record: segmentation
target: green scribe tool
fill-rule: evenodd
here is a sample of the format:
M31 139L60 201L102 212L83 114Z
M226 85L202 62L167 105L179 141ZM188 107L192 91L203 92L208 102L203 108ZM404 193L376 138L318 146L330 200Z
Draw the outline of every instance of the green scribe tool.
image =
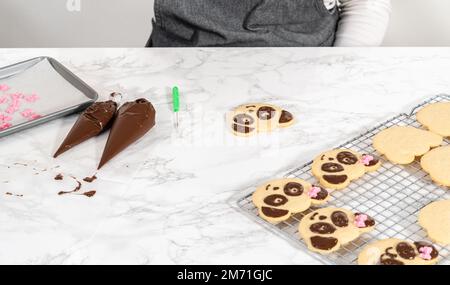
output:
M179 97L179 90L177 86L174 86L172 90L173 108L173 112L174 112L176 117L175 120L176 120L175 123L176 128L178 128L179 124L179 118L178 116L180 104Z

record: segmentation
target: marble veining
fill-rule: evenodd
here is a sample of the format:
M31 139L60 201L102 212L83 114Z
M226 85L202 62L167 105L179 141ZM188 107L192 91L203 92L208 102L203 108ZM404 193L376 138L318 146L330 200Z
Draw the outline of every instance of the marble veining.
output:
M318 263L314 259L234 210L226 201L236 193L285 172L310 160L320 151L340 144L374 125L410 108L428 97L441 93L450 93L450 48L293 48L259 49L0 49L0 66L43 55L51 56L60 61L99 92L101 99L106 99L111 91L123 92L125 101L146 96L157 108L157 126L146 136L98 172L96 168L107 137L104 133L56 159L51 156L76 119L74 115L0 139L0 263L51 264L241 264L293 264ZM226 129L224 122L225 113L237 105L249 102L272 102L292 112L298 120L294 126L252 139L235 138ZM96 195L91 198L80 195L58 195L58 191L69 190L75 186L71 176L81 179L97 173L98 180L82 184L82 191L96 190ZM170 91L172 85L179 85L182 98L179 130L174 130ZM59 172L66 178L61 181L53 180Z

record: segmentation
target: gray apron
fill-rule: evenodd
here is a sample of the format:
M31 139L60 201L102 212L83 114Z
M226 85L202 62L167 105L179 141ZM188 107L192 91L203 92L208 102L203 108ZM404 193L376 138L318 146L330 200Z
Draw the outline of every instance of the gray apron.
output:
M262 47L266 46L277 47L312 46L331 46L334 41L337 24L339 17L337 7L330 11L326 8L322 0L155 0L155 17L152 34L147 44L148 47L212 47L216 46L251 47Z

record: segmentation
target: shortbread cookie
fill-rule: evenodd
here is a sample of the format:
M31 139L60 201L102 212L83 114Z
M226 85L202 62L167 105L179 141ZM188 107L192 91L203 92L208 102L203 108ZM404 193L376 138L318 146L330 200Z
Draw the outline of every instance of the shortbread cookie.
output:
M363 249L358 258L358 264L361 265L430 265L436 263L438 260L439 253L433 245L427 242L416 242L412 243L398 239L392 238L390 239L380 240L370 244Z
M418 121L424 126L434 133L438 134L444 137L450 137L450 102L441 102L437 103L434 103L426 106L419 111L416 116Z
M450 245L450 200L442 200L433 202L421 209L418 217L418 221L421 226L426 230L430 239L437 243L444 245Z
M269 132L277 128L291 126L294 122L294 118L291 113L279 107L270 104L250 103L238 107L233 111L227 115L227 121L233 133L238 136L250 136L260 132Z
M333 208L329 207L316 210L303 217L299 226L299 231L300 235L306 243L310 250L318 253L325 254L339 250L340 247L356 239L363 233L371 231L375 225L375 220L369 216L361 213L353 213L349 210L338 208Z
M413 162L417 156L421 156L429 151L430 148L440 146L443 140L442 137L429 131L423 130L408 126L395 126L384 130L375 135L373 142L374 148L380 153L386 156L389 161L398 164L408 164Z
M351 181L363 176L366 172L377 170L381 164L380 160L374 156L366 154L360 154L354 151L347 149L337 149L335 150L325 152L316 157L312 165L312 173L319 181L322 186L332 189L342 189L348 186Z
M303 212L308 209L312 205L317 205L324 204L329 198L328 192L324 189L320 187L314 186L307 182L301 179L291 178L286 179L281 179L270 181L260 186L253 194L252 199L254 204L259 210L259 215L264 219L272 223L277 223L289 219L292 214Z
M431 175L432 180L441 185L446 186L450 186L450 146L443 146L434 149L424 155L421 159L421 165L424 170Z

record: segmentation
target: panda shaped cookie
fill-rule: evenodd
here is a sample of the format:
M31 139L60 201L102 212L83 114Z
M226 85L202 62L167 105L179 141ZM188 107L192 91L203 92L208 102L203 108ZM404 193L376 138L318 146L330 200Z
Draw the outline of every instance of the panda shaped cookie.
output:
M319 181L322 186L332 189L342 189L348 186L351 181L361 177L367 172L377 170L381 164L380 159L372 155L360 154L349 149L337 149L322 153L313 161L312 168L312 173Z
M254 204L258 209L260 217L272 223L278 223L289 219L294 214L302 212L310 208L311 205L318 205L326 203L329 198L328 192L323 188L311 185L310 183L301 179L291 178L272 180L258 187L251 197Z
M260 132L270 132L274 129L291 126L294 122L294 118L291 113L279 107L269 104L252 103L239 106L227 115L227 123L231 129L232 133L237 136L242 136L246 137L254 135Z
M341 246L346 244L356 239L362 234L371 231L375 225L375 220L366 214L360 213L353 213L347 209L329 207L316 210L303 217L299 226L299 233L301 237L307 245L309 250L323 254L327 254L339 250Z
M358 257L358 264L361 265L428 265L435 264L438 260L439 253L433 245L427 242L417 242L411 243L400 239L390 238L391 239L380 240L370 244L363 249Z

